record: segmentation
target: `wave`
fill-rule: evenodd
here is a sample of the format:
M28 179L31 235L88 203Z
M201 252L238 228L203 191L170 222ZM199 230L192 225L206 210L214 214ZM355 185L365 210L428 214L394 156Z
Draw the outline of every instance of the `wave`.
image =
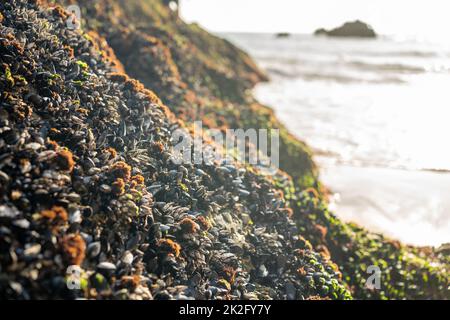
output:
M450 169L440 168L421 168L420 171L432 172L435 173L450 174Z
M402 57L423 58L435 58L440 56L440 54L436 52L430 51L417 51L413 50L411 51L356 51L353 53L360 55L372 57Z
M299 77L300 74L297 72L288 71L283 69L283 68L272 67L268 67L264 69L270 74L283 77L284 78L289 78L291 79Z
M403 84L407 83L405 80L399 77L392 76L373 78L375 79L370 79L362 77L353 76L337 73L330 73L308 72L288 71L284 68L274 67L268 67L264 69L272 76L288 79L301 79L307 81L323 81L334 82L342 84L355 84L359 83L374 84Z
M399 63L372 63L359 60L335 60L323 61L319 63L316 61L293 61L293 59L281 59L271 61L265 61L264 66L266 71L273 76L291 79L300 78L309 81L332 81L345 84L350 83L393 84L402 84L407 82L399 76L403 75L415 75L427 73L427 68L421 66ZM375 74L373 78L367 77L368 73ZM349 75L341 70L351 71ZM335 72L331 72L334 68Z
M399 77L383 77L374 79L370 79L359 77L355 77L353 76L334 73L326 74L322 74L311 72L303 72L297 76L304 80L309 81L325 81L336 82L342 84L368 83L369 84L403 84L407 82Z
M366 71L388 72L407 73L414 74L425 73L426 69L422 67L403 64L397 63L387 63L381 64L369 63L361 61L351 61L346 63L351 67Z
M417 167L410 165L403 165L391 163L387 161L381 161L377 160L369 161L366 159L355 159L349 160L343 159L337 152L313 148L314 153L316 160L318 160L319 165L328 166L331 164L334 165L341 165L362 168L374 168L387 169L407 171L423 172L427 172L439 174L450 174L450 168L439 168Z

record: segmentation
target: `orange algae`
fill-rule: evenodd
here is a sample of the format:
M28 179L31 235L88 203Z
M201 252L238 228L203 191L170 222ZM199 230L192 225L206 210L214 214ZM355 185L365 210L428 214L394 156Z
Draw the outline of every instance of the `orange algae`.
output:
M70 151L66 149L61 149L63 150L58 151L56 160L61 170L72 172L74 167L75 163L73 159L73 155Z
M62 239L62 245L63 251L68 262L74 265L81 265L85 257L86 244L83 238L78 234L74 234L66 236Z
M158 242L158 246L162 251L175 255L177 258L179 255L181 250L181 246L177 243L170 239L160 239Z
M122 161L119 161L112 165L110 172L115 178L120 178L124 180L124 181L128 181L130 179L131 175L131 166L130 166L126 163Z
M198 231L199 227L192 219L188 218L184 218L180 223L180 226L183 232L188 233L195 233Z
M111 190L114 195L119 196L123 195L125 192L125 183L123 179L122 178L118 178L112 185L112 186Z

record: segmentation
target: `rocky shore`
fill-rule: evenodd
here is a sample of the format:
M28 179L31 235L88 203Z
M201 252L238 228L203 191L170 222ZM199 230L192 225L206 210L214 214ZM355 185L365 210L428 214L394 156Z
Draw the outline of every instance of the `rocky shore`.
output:
M309 149L278 123L270 109L259 104L251 95L253 84L267 79L246 54L226 41L213 36L195 25L188 25L175 16L161 1L76 1L82 10L82 28L78 31L67 28L68 13L63 9L73 1L11 1L0 5L0 298L5 299L83 298L96 299L352 299L449 298L449 256L432 248L408 247L354 225L342 223L327 209ZM230 159L214 164L180 165L174 160L172 133L179 128L190 129L195 119L207 119L210 128L281 128L281 171L271 177L264 176L255 168ZM381 290L365 287L369 265L379 266L383 273ZM74 265L79 267L79 287L73 291L67 284L71 275L67 268Z

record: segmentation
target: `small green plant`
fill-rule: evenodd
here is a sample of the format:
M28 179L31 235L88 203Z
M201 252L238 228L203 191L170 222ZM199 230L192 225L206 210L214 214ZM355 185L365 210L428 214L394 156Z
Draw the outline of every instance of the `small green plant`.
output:
M81 69L85 71L89 69L89 67L86 62L79 60L76 62L78 66L80 66Z
M11 87L15 85L15 82L13 77L9 66L5 64L4 63L5 72L4 70L4 75L7 82L10 87L11 85Z

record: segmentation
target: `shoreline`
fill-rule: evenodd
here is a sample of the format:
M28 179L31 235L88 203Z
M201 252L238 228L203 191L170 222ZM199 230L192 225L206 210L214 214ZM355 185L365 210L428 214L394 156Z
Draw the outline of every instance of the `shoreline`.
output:
M345 165L333 165L329 166L321 166L320 179L329 190L334 200L330 201L330 205L337 216L345 221L354 222L374 232L379 232L401 241L406 244L421 246L437 246L450 241L446 235L450 234L450 220L448 216L450 209L450 200L447 196L450 192L450 175L436 172L367 167L357 167Z

